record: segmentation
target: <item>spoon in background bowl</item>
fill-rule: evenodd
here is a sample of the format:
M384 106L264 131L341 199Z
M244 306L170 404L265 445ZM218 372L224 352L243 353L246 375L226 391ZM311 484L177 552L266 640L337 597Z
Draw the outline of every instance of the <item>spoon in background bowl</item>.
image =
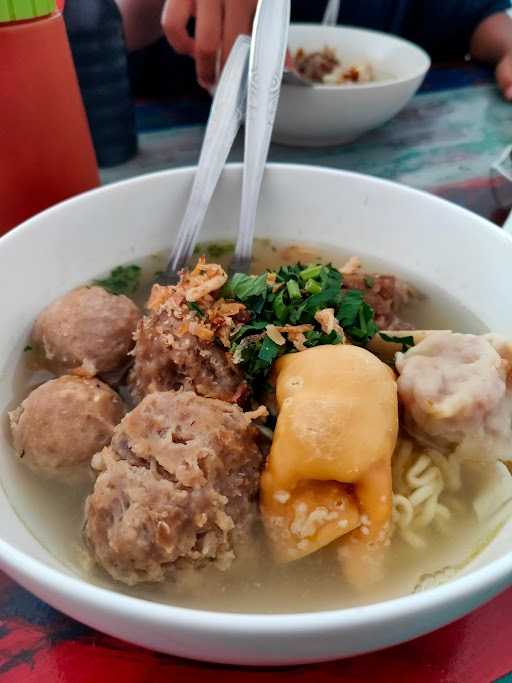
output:
M293 60L290 56L291 66L286 66L283 76L283 84L303 87L313 87L314 83L311 81L302 77L293 66ZM337 24L340 10L340 0L329 0L323 17L322 24L326 26L336 26Z

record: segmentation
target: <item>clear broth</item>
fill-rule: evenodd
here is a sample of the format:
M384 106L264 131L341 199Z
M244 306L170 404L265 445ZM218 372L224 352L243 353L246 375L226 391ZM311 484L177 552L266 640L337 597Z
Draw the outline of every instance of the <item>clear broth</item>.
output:
M425 550L414 550L396 537L387 558L386 580L364 593L356 592L344 583L330 547L299 562L280 567L272 563L261 534L258 540L258 560L248 566L235 568L225 573L205 569L191 590L179 590L171 584L130 588L116 582L92 563L82 542L83 508L86 495L92 490L93 482L78 489L42 481L13 456L13 463L16 485L7 491L8 498L20 518L36 539L57 559L85 580L116 591L150 600L183 606L217 611L255 613L287 613L337 609L385 600L411 593L418 587L423 577L437 574L445 568L459 566L488 540L489 529L477 523L468 506L452 521L454 533L446 537L431 531ZM402 316L416 325L418 329L450 329L463 332L482 333L487 331L481 322L468 310L439 288L402 271L398 274L412 284L422 296L411 304ZM264 240L256 242L253 269L255 273L295 260L332 262L341 267L349 255L340 250L327 254L313 247L287 247ZM17 370L16 384L17 390L12 402L13 408L35 387L50 376L35 370L30 353L22 354ZM155 274L165 266L167 252L149 256L139 263L143 269L142 283L135 300L141 305L146 298ZM385 264L361 255L365 269L374 272L388 272ZM210 259L228 264L230 258L229 247L226 255ZM6 417L2 428L9 430Z

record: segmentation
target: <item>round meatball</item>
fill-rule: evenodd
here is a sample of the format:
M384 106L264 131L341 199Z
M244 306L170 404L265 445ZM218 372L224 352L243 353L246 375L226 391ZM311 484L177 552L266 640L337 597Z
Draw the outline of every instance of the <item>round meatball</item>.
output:
M244 556L251 539L253 526L257 517L257 497L262 455L257 443L257 431L239 407L217 400L200 397L191 392L161 392L148 395L116 428L111 445L93 459L93 466L100 471L94 490L86 502L85 538L95 560L114 578L129 585L145 582L161 582L168 578L177 578L211 563L220 570L228 569L236 557Z
M189 331L180 311L175 311L171 305L159 307L141 320L136 335L136 345L134 351L135 360L130 376L131 393L135 401L139 401L149 393L181 389L191 390L199 395L235 403L241 403L247 395L248 389L241 370L234 364L231 354L209 338L203 339Z
M133 337L141 312L127 296L115 296L98 286L78 288L59 298L42 311L35 323L32 333L33 346L43 354L49 368L59 374L71 373L89 377L115 370L127 362L127 356L134 344Z
M49 478L72 482L87 477L91 457L110 442L115 428L124 415L124 407L118 395L108 386L96 379L85 379L73 376L63 376L37 387L17 409L9 414L13 443L16 451L25 464L35 471Z

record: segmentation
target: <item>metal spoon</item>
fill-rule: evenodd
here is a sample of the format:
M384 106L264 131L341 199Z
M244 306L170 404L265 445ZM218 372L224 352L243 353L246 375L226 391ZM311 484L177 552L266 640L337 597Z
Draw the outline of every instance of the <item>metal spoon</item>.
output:
M322 24L329 26L333 26L337 25L338 20L340 11L340 0L329 0L327 4L326 10L323 19Z
M283 74L283 78L282 80L283 84L302 87L313 87L313 82L308 80L304 78L296 71L292 69L286 69Z
M279 97L287 46L290 15L290 0L260 0L254 22L249 67L249 75L245 132L245 148L241 212L239 229L232 269L241 272L249 270L251 260L257 208Z
M251 40L248 36L240 36L234 44L217 87L209 118L194 180L188 203L167 268L158 278L158 283L164 285L175 284L178 280L178 273L187 263L192 256L197 239L211 200L245 114L247 95L247 71Z

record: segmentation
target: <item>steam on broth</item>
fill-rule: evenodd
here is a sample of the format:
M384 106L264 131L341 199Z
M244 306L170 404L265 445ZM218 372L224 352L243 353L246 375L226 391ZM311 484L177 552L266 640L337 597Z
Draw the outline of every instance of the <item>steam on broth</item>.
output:
M404 499L394 503L395 531L383 561L383 580L360 590L354 589L341 575L334 542L299 560L277 565L273 560L270 544L260 524L251 541L253 551L248 559L223 572L208 566L178 585L169 580L156 585L144 584L130 587L112 579L91 560L83 543L84 499L94 488L91 480L72 486L43 479L23 464L23 460L12 458L7 479L3 483L14 509L35 538L71 571L96 584L146 599L202 609L238 612L281 613L337 609L398 597L449 577L487 543L503 518L505 508L482 514L480 522L475 512L474 502L480 494L482 473L478 466L465 468L456 474L461 480L455 485L437 456L432 456L432 444L415 444L409 448L406 436L402 435L398 453L401 447L404 462L411 459L411 449L415 450L413 460L418 466L412 477L406 468L393 476L393 493ZM449 330L476 335L486 334L487 330L473 314L435 285L421 281L405 270L399 274L423 295L410 301L400 312L400 316L412 324L413 329ZM253 268L255 274L277 269L284 264L305 263L326 264L332 261L340 268L351 255L310 247L288 246L259 239L256 244ZM40 365L34 351L26 351L19 362L12 408L18 406L31 390L51 377ZM141 285L132 298L141 307L148 298L155 273L163 269L168 253L150 255L139 264L142 269ZM420 508L425 519L412 529L404 521L406 503L423 487L423 495L429 495L437 509L429 522L424 508ZM207 260L227 266L232 255L229 243L203 245ZM386 264L360 256L367 272L387 272ZM505 491L507 486L506 475L502 472ZM401 476L408 481L397 484Z

